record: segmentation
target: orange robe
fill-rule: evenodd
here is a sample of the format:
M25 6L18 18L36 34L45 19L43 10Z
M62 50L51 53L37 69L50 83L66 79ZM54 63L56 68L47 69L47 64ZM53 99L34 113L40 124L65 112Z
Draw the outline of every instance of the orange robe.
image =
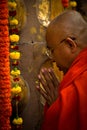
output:
M44 119L42 127L42 130L87 130L87 48L80 53L73 63L69 70L64 77L60 85L59 97L57 99L49 108L46 108L46 113L45 111Z

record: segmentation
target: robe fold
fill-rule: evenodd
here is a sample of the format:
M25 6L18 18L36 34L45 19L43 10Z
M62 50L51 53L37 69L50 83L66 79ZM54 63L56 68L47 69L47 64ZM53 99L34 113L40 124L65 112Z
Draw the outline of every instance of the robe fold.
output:
M80 52L80 53L72 64L70 68L66 74L65 75L61 83L60 84L59 89L60 87L59 94L59 95L56 101L49 107L45 106L47 107L45 111L43 124L42 125L42 129L40 130L87 130L87 48Z

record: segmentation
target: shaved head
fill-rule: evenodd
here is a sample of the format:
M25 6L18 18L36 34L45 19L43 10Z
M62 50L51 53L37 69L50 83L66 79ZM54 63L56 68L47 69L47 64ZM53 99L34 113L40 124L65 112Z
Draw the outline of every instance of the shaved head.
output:
M85 20L83 18L79 12L73 10L69 10L67 11L66 11L61 14L54 19L52 20L47 29L46 36L46 38L48 49L49 47L53 56L54 61L56 61L57 65L60 69L61 71L62 69L65 74L77 56L83 49L87 47L87 24Z
M79 12L72 10L70 11L66 11L61 14L52 21L49 25L47 29L46 37L48 42L49 42L49 35L50 37L54 37L55 40L56 38L56 37L60 39L60 38L62 39L68 37L66 36L76 37L78 41L81 41L78 43L82 43L83 42L87 44L87 37L86 39L87 35L86 37L87 31L87 24L85 20L83 18Z

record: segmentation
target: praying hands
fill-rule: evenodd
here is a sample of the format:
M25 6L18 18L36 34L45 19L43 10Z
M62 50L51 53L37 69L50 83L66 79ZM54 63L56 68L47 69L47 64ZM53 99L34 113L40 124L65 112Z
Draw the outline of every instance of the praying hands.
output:
M48 68L43 68L38 76L39 82L40 83L36 86L40 93L44 98L49 106L57 99L58 95L58 90L59 82L56 76L55 75L55 74L52 68L46 69Z

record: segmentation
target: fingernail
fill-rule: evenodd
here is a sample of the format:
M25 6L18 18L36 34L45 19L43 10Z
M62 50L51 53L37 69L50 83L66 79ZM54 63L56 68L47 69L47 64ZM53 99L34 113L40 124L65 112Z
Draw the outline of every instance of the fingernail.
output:
M39 80L41 77L39 74L38 76Z
M41 87L37 86L35 87L38 89Z
M49 68L48 71L51 72L52 70L52 68Z
M44 72L44 69L41 69L41 72Z

